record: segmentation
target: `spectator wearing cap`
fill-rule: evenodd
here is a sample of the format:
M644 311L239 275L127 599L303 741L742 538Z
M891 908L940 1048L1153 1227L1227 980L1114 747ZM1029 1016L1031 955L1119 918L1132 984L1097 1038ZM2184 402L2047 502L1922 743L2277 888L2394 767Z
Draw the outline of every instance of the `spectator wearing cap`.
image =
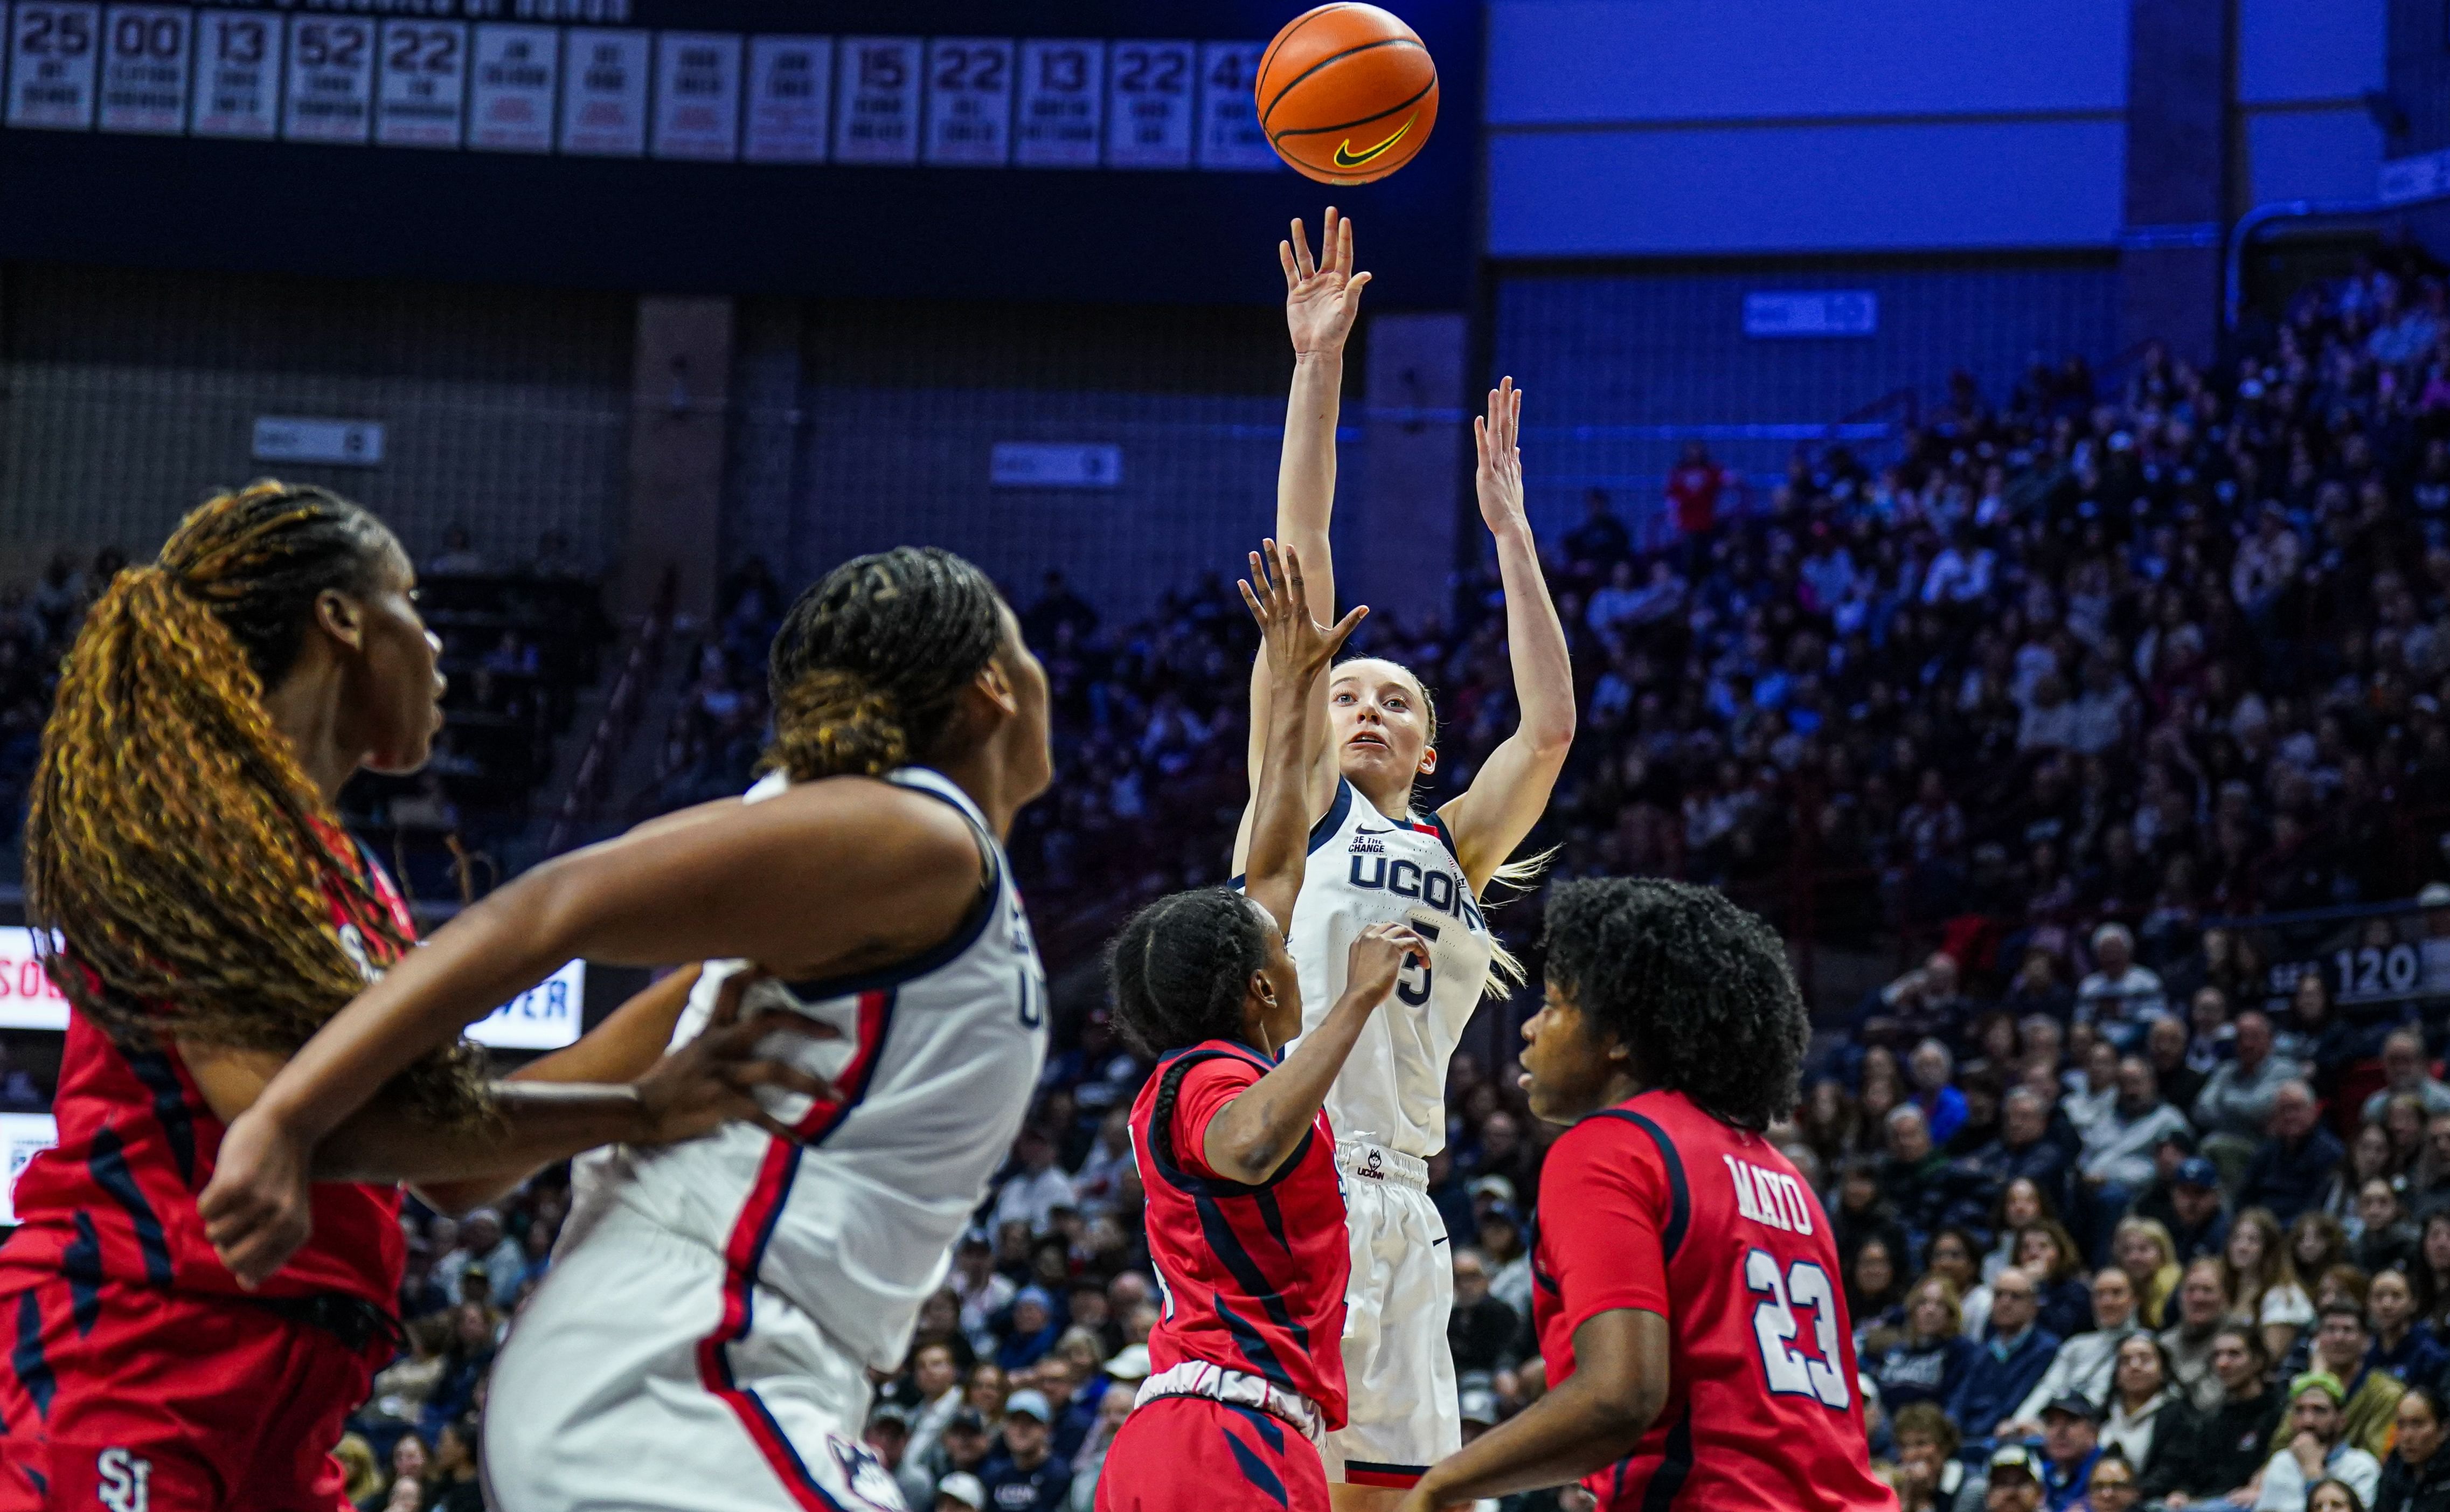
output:
M2170 1237L2183 1262L2217 1256L2224 1251L2233 1217L2219 1185L2219 1173L2210 1159L2198 1155L2181 1161L2173 1173L2168 1193Z
M959 1240L946 1284L960 1301L959 1326L975 1351L990 1352L994 1347L992 1324L1009 1308L1017 1292L1017 1284L996 1269L994 1244L984 1231L973 1228Z
M963 1406L946 1423L934 1447L918 1462L919 1476L904 1479L905 1497L915 1502L925 1502L929 1487L940 1483L944 1475L959 1472L977 1475L982 1472L995 1447L995 1440L985 1418L975 1407ZM910 1495L914 1478L919 1495Z
M2154 1152L2165 1139L2188 1128L2184 1115L2162 1098L2155 1071L2144 1056L2129 1055L2118 1062L2116 1095L2105 1115L2086 1131L2080 1173L2088 1195L2087 1212L2096 1259L2106 1258L2114 1226L2157 1173Z
M1069 1177L1056 1166L1057 1146L1047 1131L1034 1126L1021 1131L1013 1150L1017 1167L999 1192L993 1214L994 1227L1014 1222L1025 1223L1032 1235L1048 1232L1057 1208L1077 1208L1078 1200Z
M1057 1317L1053 1296L1042 1288L1033 1285L1022 1288L1015 1295L1009 1313L1009 1332L995 1355L995 1363L1008 1373L1033 1366L1052 1348L1061 1333L1061 1320Z
M1453 1299L1448 1326L1449 1347L1458 1375L1473 1371L1493 1372L1514 1365L1513 1345L1524 1321L1507 1305L1489 1294L1490 1269L1486 1255L1475 1248L1457 1249L1452 1257Z
M2074 1021L2090 1025L2123 1050L2134 1040L2144 1020L2166 1010L2163 983L2157 974L2134 962L2132 934L2125 925L2110 921L2096 928L2090 940L2097 969L2083 977L2077 987Z
M894 1402L881 1402L872 1409L863 1435L863 1442L875 1455L885 1470L898 1479L904 1464L910 1438L911 1419L906 1409Z
M983 1512L1064 1512L1070 1485L1070 1465L1053 1456L1050 1439L1051 1407L1044 1396L1032 1388L1015 1392L1006 1403L1000 1450L990 1456L981 1476L990 1505Z
M2335 1378L2343 1386L2340 1403L2344 1441L2378 1457L2389 1450L2398 1402L2406 1389L2401 1382L2385 1371L2372 1367L2369 1357L2372 1339L2362 1308L2342 1297L2322 1305L2312 1347L2313 1367Z
M1988 1454L2002 1427L2046 1372L2060 1341L2035 1323L2040 1299L2037 1279L2012 1265L2002 1270L1992 1284L1989 1336L1950 1403L1948 1411L1969 1437L1964 1456L1973 1464Z
M2370 1506L2380 1486L2381 1464L2374 1455L2347 1441L2343 1405L2346 1388L2335 1375L2318 1369L2297 1377L2290 1385L2285 1444L2271 1455L2264 1469L2259 1493L2250 1503L2256 1512L2303 1512L2311 1485L2326 1478L2339 1480L2355 1490L2360 1500Z
M2299 1077L2298 1068L2274 1054L2272 1026L2267 1017L2257 1010L2237 1015L2234 1057L2219 1065L2211 1074L2193 1109L2192 1121L2201 1134L2205 1153L2223 1169L2242 1169L2267 1134L2271 1115L2281 1086Z
M492 1284L492 1297L499 1306L510 1307L527 1269L527 1259L517 1243L505 1236L498 1211L480 1207L463 1215L458 1221L456 1247L436 1263L435 1279L452 1300L460 1299L462 1279L471 1270L481 1270Z
M2044 1468L2038 1457L2022 1444L2000 1447L1987 1457L1988 1478L1981 1503L1986 1512L2040 1512L2045 1503Z
M2043 1429L2042 1476L2045 1507L2051 1512L2064 1512L2085 1499L2092 1470L2100 1453L2098 1439L2098 1409L2089 1398L2071 1391L2051 1400L2042 1409Z
M1519 1320L1530 1318L1532 1285L1529 1252L1526 1245L1521 1216L1510 1204L1493 1203L1481 1214L1477 1244L1492 1268L1489 1295L1506 1304Z
M2241 1178L2237 1198L2240 1208L2265 1207L2285 1227L2319 1202L2331 1176L2346 1157L2338 1137L2319 1123L2317 1102L2312 1087L2299 1078L2284 1082L2275 1092L2267 1137L2258 1148Z
M935 1483L933 1501L934 1512L986 1512L986 1492L979 1477L965 1471L956 1471L943 1477Z
M2450 1087L2434 1076L2427 1059L2422 1033L2410 1027L2392 1031L2383 1040L2381 1056L2386 1079L2385 1085L2369 1095L2362 1106L2362 1121L2381 1123L2394 1095L2416 1095L2428 1117L2450 1112Z

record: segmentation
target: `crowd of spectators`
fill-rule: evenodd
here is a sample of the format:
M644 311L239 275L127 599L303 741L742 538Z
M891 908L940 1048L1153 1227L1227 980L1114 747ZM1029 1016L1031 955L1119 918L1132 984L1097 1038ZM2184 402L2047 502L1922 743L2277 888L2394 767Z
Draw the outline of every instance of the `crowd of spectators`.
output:
M1548 547L1551 582L1573 642L1583 729L1539 843L1558 846L1550 874L1650 873L1715 882L1822 938L1910 939L1938 949L1834 1021L1795 1117L1772 1134L1817 1188L1838 1242L1874 1451L1908 1511L2215 1504L2269 1509L2450 1508L2443 1376L2450 1364L2450 1088L2438 1078L2450 995L2434 950L2411 991L2341 1004L2324 974L2274 984L2249 935L2208 921L2409 897L2445 871L2436 839L2450 806L2450 289L2438 269L2394 258L2307 291L2217 371L2148 351L2110 386L2073 359L1992 396L1967 378L1876 467L1836 447L1749 485L1697 449L1670 477L1672 541L1644 551L1604 495ZM961 1512L1085 1512L1157 1317L1123 1114L1145 1073L1093 1011L1066 1023L1026 1129L865 1430L914 1507ZM1053 965L1083 963L1125 910L1157 892L1220 880L1242 796L1250 619L1222 577L1165 595L1149 618L1119 628L1052 573L1022 612L1049 676L1059 778L1012 840ZM476 1410L509 1315L541 1274L569 1200L558 1174L457 1223L412 1208L408 1339L346 1445L365 1510L475 1506ZM1429 1179L1454 1242L1453 1348L1468 1433L1513 1413L1537 1391L1526 1240L1550 1130L1526 1115L1510 1067L1459 1055L1450 1070L1449 1142ZM787 597L755 561L728 583L661 753L659 806L738 791L751 775L768 714L761 666ZM1367 649L1415 667L1439 701L1442 793L1456 790L1515 722L1494 576L1463 579L1448 616L1371 619ZM40 593L0 597L0 676L55 645ZM1521 947L1535 943L1536 891L1491 918ZM2450 885L2421 898L2450 942Z
M2306 291L2216 371L2149 350L2108 384L2072 358L1990 396L1964 376L1877 466L1835 447L1748 483L1695 447L1668 479L1668 541L1645 547L1602 494L1547 547L1551 582L1573 641L1583 730L1540 842L1559 846L1552 875L1635 871L1714 882L1823 939L1915 940L1940 948L1842 1017L1781 1143L1821 1192L1840 1242L1876 1453L1908 1507L2352 1506L2450 1507L2440 1377L2450 1362L2450 1093L2433 1070L2450 1011L2450 886L2426 890L2432 936L2415 990L2339 1004L2325 976L2276 982L2252 936L2219 920L2405 899L2444 873L2438 839L2450 809L2450 290L2438 268L2396 256ZM919 1504L1021 1512L1087 1496L1154 1317L1120 1116L1141 1074L1093 1014L1051 1068L1039 1109L870 1435ZM1221 576L1164 596L1150 617L1118 628L1053 573L1020 603L1052 685L1059 781L1013 837L1050 958L1084 960L1125 910L1157 892L1218 880L1243 794L1249 619ZM1533 1389L1524 1234L1548 1132L1526 1115L1507 1068L1459 1056L1452 1071L1450 1140L1431 1181L1457 1244L1451 1340L1472 1425L1515 1411ZM1418 669L1439 700L1442 794L1461 785L1514 720L1493 572L1463 579L1447 617L1373 616L1367 649ZM783 595L755 563L729 589L664 763L671 802L738 789L765 716L757 668ZM1493 916L1520 946L1537 935L1536 893Z

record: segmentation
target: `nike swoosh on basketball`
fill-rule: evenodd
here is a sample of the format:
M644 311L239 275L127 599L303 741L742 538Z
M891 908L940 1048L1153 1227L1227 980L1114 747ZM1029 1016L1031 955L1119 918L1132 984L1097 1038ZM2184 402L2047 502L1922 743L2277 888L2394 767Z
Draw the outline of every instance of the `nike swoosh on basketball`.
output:
M1383 155L1406 136L1417 118L1416 113L1393 133L1376 145L1357 153L1351 151L1349 138L1339 145L1332 155L1333 164L1339 167L1357 167L1364 166Z

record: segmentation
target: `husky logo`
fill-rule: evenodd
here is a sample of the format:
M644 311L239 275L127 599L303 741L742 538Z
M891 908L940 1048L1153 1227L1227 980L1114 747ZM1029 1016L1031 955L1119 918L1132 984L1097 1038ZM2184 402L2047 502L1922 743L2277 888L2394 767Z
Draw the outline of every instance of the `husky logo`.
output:
M149 1512L149 1460L132 1455L127 1449L115 1447L102 1450L97 1461L98 1500L110 1512Z
M1386 1178L1383 1169L1383 1153L1373 1148L1369 1151L1364 1169L1355 1173L1366 1178L1383 1182Z
M872 1451L864 1445L828 1435L830 1450L845 1484L853 1499L881 1512L900 1512L904 1505L896 1480Z
M1351 840L1348 854L1382 854L1386 851L1383 842L1376 838L1376 833L1365 831L1356 834Z

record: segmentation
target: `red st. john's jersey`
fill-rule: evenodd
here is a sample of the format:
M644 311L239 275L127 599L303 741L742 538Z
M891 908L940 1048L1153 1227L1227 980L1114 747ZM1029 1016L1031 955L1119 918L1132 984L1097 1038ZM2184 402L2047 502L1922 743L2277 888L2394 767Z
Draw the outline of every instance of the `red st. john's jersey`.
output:
M1350 1261L1344 1199L1334 1158L1334 1137L1323 1111L1291 1156L1266 1183L1247 1186L1216 1175L1202 1155L1207 1126L1228 1104L1274 1067L1261 1053L1234 1041L1215 1038L1163 1058L1136 1099L1131 1123L1135 1157L1142 1176L1149 1251L1165 1296L1162 1316L1148 1340L1154 1371L1197 1360L1257 1376L1313 1402L1332 1429L1346 1424L1347 1395L1341 1347ZM1172 1117L1161 1131L1153 1126L1161 1087L1177 1082Z
M209 1245L196 1203L210 1176L225 1126L215 1116L173 1044L146 1050L122 1045L80 1013L71 1012L53 1106L59 1142L32 1158L15 1187L13 1201L20 1228L0 1248L0 1294L61 1276L85 1283L107 1280L188 1292L238 1295L241 1289ZM309 1240L256 1294L279 1297L340 1292L395 1312L405 1258L398 1186L318 1183L311 1188L313 1232ZM414 935L406 904L385 873L346 836L332 830L335 849L360 857L364 876L403 934ZM348 954L371 979L390 960L349 919L334 889L333 922Z
M1871 1474L1838 1251L1819 1203L1787 1160L1760 1135L1716 1120L1679 1092L1650 1091L1586 1117L1558 1139L1543 1168L1533 1255L1534 1323L1552 1389L1574 1373L1573 1332L1595 1314L1628 1308L1665 1317L1671 1333L1670 1387L1662 1412L1632 1455L1585 1480L1604 1512L1669 1505L1681 1509L1831 1509L1836 1512L1894 1508L1895 1496Z

